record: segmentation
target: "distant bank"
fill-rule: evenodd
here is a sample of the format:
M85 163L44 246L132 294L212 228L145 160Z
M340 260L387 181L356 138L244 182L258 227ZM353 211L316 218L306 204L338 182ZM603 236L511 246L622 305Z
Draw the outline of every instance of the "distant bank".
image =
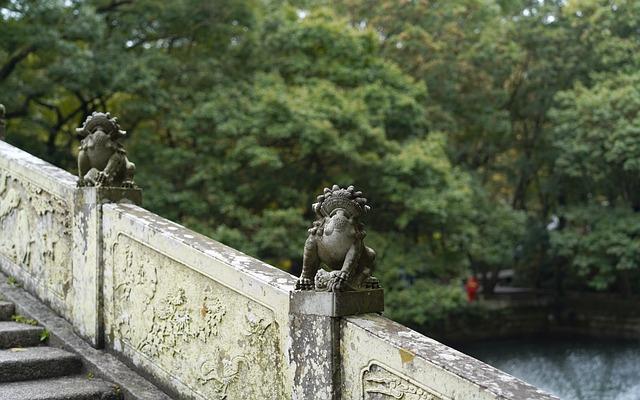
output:
M463 314L452 316L443 322L427 328L419 329L424 333L449 345L464 344L485 340L506 339L514 339L530 337L569 337L631 339L640 340L640 296L624 298L609 294L569 292L561 296L555 296L551 293L531 290L504 290L478 301Z

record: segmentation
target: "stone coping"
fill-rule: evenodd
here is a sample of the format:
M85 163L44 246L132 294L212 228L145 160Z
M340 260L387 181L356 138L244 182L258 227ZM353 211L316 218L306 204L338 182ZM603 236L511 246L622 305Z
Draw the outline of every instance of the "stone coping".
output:
M345 317L345 323L352 324L384 342L397 348L409 359L417 357L477 386L493 395L498 399L519 400L559 400L558 398L478 360L391 320L376 314L367 314L358 316Z
M41 186L51 190L54 194L61 196L70 196L76 188L77 177L70 173L30 154L5 142L0 141L0 167L4 168L13 173L19 174L20 176Z
M171 241L176 242L214 259L240 272L246 273L257 280L270 286L287 295L295 289L296 277L275 267L232 248L203 235L188 229L181 225L159 216L141 207L131 204L119 204L107 204L103 206L110 211L118 213L120 217L130 220L131 225L141 226L149 229Z

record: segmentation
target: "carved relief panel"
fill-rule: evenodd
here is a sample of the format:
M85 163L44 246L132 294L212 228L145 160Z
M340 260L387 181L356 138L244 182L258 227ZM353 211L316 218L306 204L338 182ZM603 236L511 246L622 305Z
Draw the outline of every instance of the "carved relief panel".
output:
M373 361L362 373L362 386L363 400L388 400L392 399L413 400L450 400L441 396L427 388L398 373L395 373Z
M71 250L72 242L71 231L72 215L70 205L64 200L59 198L21 177L13 176L6 170L0 168L0 254L8 258L20 268L25 271L38 286L43 287L63 301L69 289L71 277Z
M113 274L114 285L112 327L114 347L128 355L144 359L151 372L178 382L196 398L217 399L267 398L272 399L285 398L283 371L283 352L281 348L279 327L271 310L206 277L175 260L121 233L114 247Z

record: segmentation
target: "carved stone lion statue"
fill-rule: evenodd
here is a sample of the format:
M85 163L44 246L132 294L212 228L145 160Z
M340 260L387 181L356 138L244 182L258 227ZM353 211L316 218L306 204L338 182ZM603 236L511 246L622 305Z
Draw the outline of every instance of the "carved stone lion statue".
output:
M351 185L345 189L335 184L331 189L325 188L324 193L317 197L318 202L313 204L312 208L317 217L309 231L309 235L304 246L303 265L302 273L296 284L296 290L338 291L370 289L380 287L377 279L371 276L374 267L375 251L364 245L364 238L366 234L360 220L364 213L370 210L365 197ZM329 268L330 272L320 268L322 266Z
M119 140L127 134L121 129L116 118L112 118L109 113L95 112L88 117L81 128L76 129L77 133L83 138L79 147L78 162L79 177L78 186L93 186L116 187L135 188L133 178L135 171L135 164L129 161L126 156L126 152Z

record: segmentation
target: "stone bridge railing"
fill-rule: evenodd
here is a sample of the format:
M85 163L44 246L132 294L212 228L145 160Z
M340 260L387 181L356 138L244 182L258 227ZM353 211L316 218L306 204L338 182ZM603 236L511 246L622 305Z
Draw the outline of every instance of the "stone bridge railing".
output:
M96 347L106 348L148 376L169 393L181 399L349 399L461 400L482 399L539 400L556 399L533 387L375 313L346 317L300 308L293 276L141 208L139 192L76 187L76 177L0 140L0 268L73 324L77 332ZM328 300L318 297L317 304Z

